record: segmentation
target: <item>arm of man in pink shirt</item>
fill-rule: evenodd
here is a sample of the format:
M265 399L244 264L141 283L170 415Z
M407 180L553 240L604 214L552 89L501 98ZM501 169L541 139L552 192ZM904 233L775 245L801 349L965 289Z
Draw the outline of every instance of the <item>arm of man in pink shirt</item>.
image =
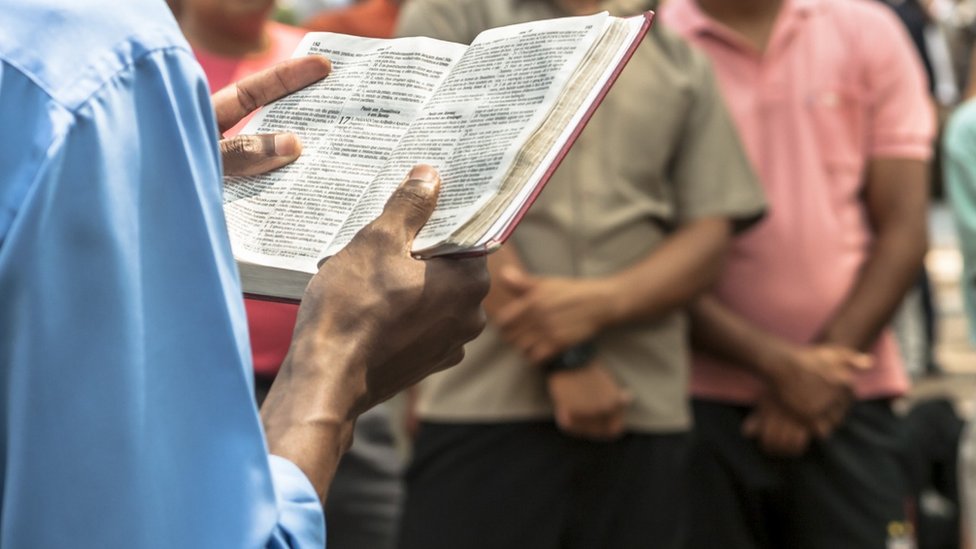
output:
M780 455L799 455L805 451L813 432L825 437L842 419L852 399L853 369L870 367L870 358L845 347L828 345L797 345L756 326L710 295L698 299L691 309L693 345L696 349L758 374L767 384L771 396L760 402L757 408L763 420L753 418L744 425L747 434L758 437L763 447L768 453Z
M852 350L868 351L891 317L921 267L926 245L927 162L900 158L876 158L869 163L864 199L874 234L872 249L849 296L825 327L815 346L797 346L755 327L713 298L703 297L693 309L693 335L696 346L756 372L766 379L773 399L760 402L758 417L747 423L746 430L759 437L765 449L774 454L796 455L805 452L812 430L820 436L827 436L843 418L851 401L852 369L870 367L865 357ZM802 421L789 417L784 407Z
M848 298L822 332L819 340L866 351L890 321L902 298L915 280L922 266L927 244L928 162L902 158L876 158L869 163L864 198L869 219L874 231L872 250Z

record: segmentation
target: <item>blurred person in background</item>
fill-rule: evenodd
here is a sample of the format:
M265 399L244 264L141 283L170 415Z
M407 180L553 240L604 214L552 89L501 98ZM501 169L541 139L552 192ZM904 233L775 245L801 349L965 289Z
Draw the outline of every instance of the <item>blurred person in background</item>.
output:
M972 90L969 98L963 102L949 119L942 142L944 167L946 178L947 199L953 213L959 238L960 249L963 259L963 270L960 282L969 329L969 341L976 346L976 90Z
M322 12L305 20L303 26L312 31L334 32L359 36L379 38L389 38L393 35L402 0L363 0L353 5L345 8Z
M279 0L277 3L279 13L275 15L286 15L286 19L278 19L293 23L303 21L317 14L333 10L341 9L355 4L359 0Z
M270 19L275 4L274 0L179 0L180 11L176 14L180 25L206 75L211 90L216 91L277 62L290 58L306 30L279 23ZM286 346L290 328L283 330L262 330L265 334L257 341L266 353L256 357L255 365L257 376L268 375L272 379ZM289 316L283 312L292 308L290 317L293 324L296 305L276 306L248 301L248 307L264 313L251 322L267 321L270 326L277 327L283 323L287 324ZM238 124L228 134L236 134L244 124Z
M916 276L926 249L927 176L934 132L934 117L922 67L904 29L890 11L878 3L855 0L670 0L662 11L662 21L704 51L712 61L720 86L770 202L770 213L754 231L735 242L715 289L696 303L692 312L695 437L690 457L692 538L688 548L886 549L912 546L909 493L900 450L899 424L890 401L906 393L909 385L888 323Z
M941 109L950 109L959 101L961 92L960 79L965 74L958 69L960 65L950 43L947 11L952 10L953 0L886 0L902 22L908 32L924 66L933 99Z
M943 157L946 186L946 195L954 216L963 262L960 286L968 323L968 337L971 344L976 346L976 91L971 85L968 97L949 118L943 137ZM976 547L973 540L976 529L976 427L976 421L971 420L964 433L960 448L960 478L963 497L963 519L968 548Z
M966 15L968 2L958 2L954 0L886 0L907 30L921 59L927 75L930 95L937 112L937 135L941 135L946 118L958 102L967 79L969 47L964 45L971 42L971 15ZM923 265L914 287L907 295L893 321L893 328L909 375L914 379L941 372L935 358L934 349L937 339L936 304L929 275ZM930 167L932 195L940 199L944 196L944 181L940 148L936 147Z
M731 238L761 216L764 203L704 58L670 33L655 24L507 245L489 258L494 287L486 303L490 326L484 336L466 347L466 359L456 375L441 375L420 387L418 414L421 421L406 479L407 494L399 549L681 548L683 543L684 467L690 422L687 396L688 352L684 306L711 283ZM654 1L482 0L411 0L405 4L397 32L468 43L484 29L528 21L608 10L614 16L633 16L655 7Z
M387 405L383 404L364 413L357 422L353 446L343 458L331 486L325 511L330 527L327 531L330 549L391 549L402 497L401 476L402 461L395 449ZM306 31L270 20L274 7L274 0L180 0L179 23L207 77L211 90L216 91L251 74L290 57ZM255 387L258 403L263 402L288 351L299 305L256 299L244 299L255 373ZM231 137L241 130L249 117L224 134Z

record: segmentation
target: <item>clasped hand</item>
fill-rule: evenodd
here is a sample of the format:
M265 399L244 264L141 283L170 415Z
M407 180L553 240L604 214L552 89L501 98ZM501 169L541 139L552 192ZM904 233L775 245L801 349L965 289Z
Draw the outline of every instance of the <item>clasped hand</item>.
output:
M513 298L493 315L493 321L506 341L521 351L528 360L535 364L542 364L567 348L593 338L607 322L609 315L607 307L608 300L601 279L577 279L531 275L515 267L503 269L497 283L504 287Z
M871 357L835 344L790 348L782 357L768 383L767 392L743 425L743 434L757 438L762 448L769 454L787 457L801 456L814 438L826 439L843 420L854 399L854 379L857 371L871 368Z
M613 376L603 365L599 359L580 369L550 374L547 379L548 391L553 404L555 420L558 428L569 435L592 440L607 441L619 438L624 432L624 415L633 400L631 393L620 386Z
M492 319L504 339L519 350L527 360L538 366L570 347L593 338L609 321L609 302L603 281L596 279L576 279L530 275L512 264L501 269L495 293L486 303L492 312ZM624 433L624 415L632 400L630 392L623 389L598 358L582 368L548 374L546 380L557 427L571 436L600 441L613 440Z

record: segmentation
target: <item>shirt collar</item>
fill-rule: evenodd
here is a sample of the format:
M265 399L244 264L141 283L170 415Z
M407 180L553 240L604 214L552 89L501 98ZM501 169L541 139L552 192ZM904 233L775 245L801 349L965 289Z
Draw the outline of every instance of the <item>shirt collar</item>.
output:
M664 8L668 13L668 24L679 30L689 34L711 34L724 37L733 32L700 9L697 0L665 0ZM820 8L823 0L784 0L778 18L778 23L811 14Z

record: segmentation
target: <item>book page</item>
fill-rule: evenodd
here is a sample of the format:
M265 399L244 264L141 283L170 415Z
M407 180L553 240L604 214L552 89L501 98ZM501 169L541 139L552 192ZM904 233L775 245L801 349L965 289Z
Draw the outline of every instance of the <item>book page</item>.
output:
M267 106L247 125L242 133L294 132L302 139L304 153L295 163L262 176L227 178L225 182L224 207L235 257L242 261L314 273L322 254L378 172L382 169L411 123L467 47L424 37L387 40L368 39L328 33L308 33L295 55L322 54L333 62L333 72L324 80Z
M483 32L470 46L412 125L326 252L329 256L345 245L360 228L379 215L387 199L414 163L430 163L439 169L443 183L437 209L414 243L414 250L423 249L444 240L496 191L521 147L546 117L576 69L608 23L608 15L604 13L592 16L567 18L509 26Z
M574 75L573 80L542 127L529 139L508 175L502 190L477 213L468 224L455 234L454 242L463 247L483 247L506 232L542 179L553 170L552 165L580 130L580 126L601 94L605 94L610 81L619 73L621 63L628 54L627 44L636 46L634 41L640 36L645 25L645 16L637 16L624 19L614 20L598 43L592 50Z

